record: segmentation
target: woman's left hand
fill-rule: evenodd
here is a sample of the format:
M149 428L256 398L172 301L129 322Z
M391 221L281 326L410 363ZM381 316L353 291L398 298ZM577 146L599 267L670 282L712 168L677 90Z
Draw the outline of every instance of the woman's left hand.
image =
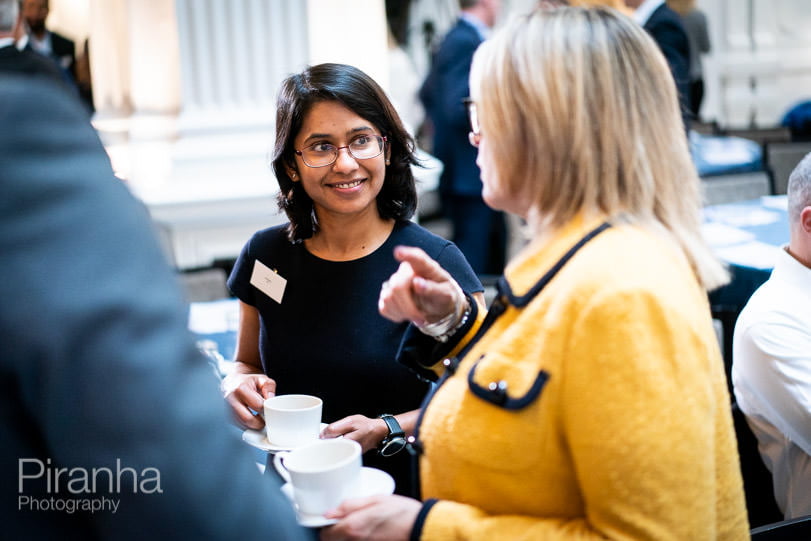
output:
M362 415L351 415L328 425L321 433L321 438L331 438L342 436L356 441L361 444L363 453L376 448L389 432L384 421L378 418L372 419Z
M321 541L379 540L394 541L408 541L412 529L422 506L418 500L396 495L386 495L346 500L336 509L325 514L326 518L334 518L340 520L336 524L322 529L320 536Z

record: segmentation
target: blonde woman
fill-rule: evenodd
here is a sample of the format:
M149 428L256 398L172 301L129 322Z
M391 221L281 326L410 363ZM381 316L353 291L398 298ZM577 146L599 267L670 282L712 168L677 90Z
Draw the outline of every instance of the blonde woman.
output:
M684 139L675 88L666 63L652 39L632 20L604 7L539 9L508 24L476 52L471 75L472 142L478 146L484 198L491 206L524 216L535 237L505 270L498 298L485 315L440 267L417 248L400 247L394 252L402 265L381 289L380 312L394 321L408 320L421 325L425 340L436 334L448 340L433 344L435 351L455 347L454 355L431 366L424 355L404 355L405 360L422 359L425 368L444 371L436 390L423 406L412 448L419 456L422 501L388 496L346 501L331 514L339 523L322 531L322 539L604 539L748 539L748 524L723 366L708 307L706 291L727 281L726 272L704 243L699 232L699 183Z

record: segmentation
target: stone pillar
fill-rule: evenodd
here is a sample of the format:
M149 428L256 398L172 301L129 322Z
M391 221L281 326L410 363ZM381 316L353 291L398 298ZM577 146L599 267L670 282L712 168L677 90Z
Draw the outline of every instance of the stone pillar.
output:
M387 25L384 0L345 0L338 2L331 0L307 0L307 15L309 27L310 63L315 64L325 62L336 62L354 65L368 74L387 90L389 86Z

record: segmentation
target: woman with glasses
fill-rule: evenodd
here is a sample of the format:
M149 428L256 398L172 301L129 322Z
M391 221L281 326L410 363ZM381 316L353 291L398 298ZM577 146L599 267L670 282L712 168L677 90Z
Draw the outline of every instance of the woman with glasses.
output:
M235 359L237 372L224 382L227 400L241 423L248 429L261 429L264 422L250 411L262 411L262 399L273 394L311 394L323 399L323 421L330 423L322 437L346 436L360 442L365 452L364 463L389 471L395 477L398 493L410 493L409 459L401 432L409 435L428 384L394 359L408 323L388 321L378 313L377 301L381 283L399 267L393 255L394 247L403 244L420 246L458 280L464 290L482 297L482 286L456 246L409 221L417 204L412 166L416 164L415 145L382 89L362 71L348 65L320 64L284 80L278 98L273 169L280 188L278 202L290 223L257 232L244 247L227 284L240 301L241 316Z
M418 247L400 247L395 254L404 263L381 290L380 311L394 321L431 321L469 312L468 319L446 343L456 345L455 357L436 363L425 354L406 357L443 374L417 421L413 450L419 454L421 501L393 496L348 500L328 515L340 521L322 532L322 539L518 540L523 539L748 539L748 525L724 368L705 292L727 281L727 274L701 237L699 182L685 142L674 81L654 41L632 19L606 7L539 9L508 24L476 52L471 73L472 142L477 146L485 202L524 217L533 238L507 267L497 297L486 314Z

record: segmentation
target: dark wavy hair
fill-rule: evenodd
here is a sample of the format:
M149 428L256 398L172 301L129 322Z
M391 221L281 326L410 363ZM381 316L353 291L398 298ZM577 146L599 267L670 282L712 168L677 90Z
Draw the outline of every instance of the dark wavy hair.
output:
M272 165L280 190L278 197L279 208L287 214L289 221L288 236L291 241L300 241L311 237L319 229L314 215L312 199L307 195L300 182L293 182L287 170L295 163L294 140L301 128L305 116L315 104L325 101L335 101L345 106L359 116L375 125L387 139L387 144L390 150L390 163L386 168L383 186L377 198L377 205L380 216L385 219L408 220L415 212L417 201L415 182L411 166L419 164L415 155L415 141L403 126L399 116L383 90L371 77L353 66L333 63L325 63L310 67L283 80L277 100L276 134Z

